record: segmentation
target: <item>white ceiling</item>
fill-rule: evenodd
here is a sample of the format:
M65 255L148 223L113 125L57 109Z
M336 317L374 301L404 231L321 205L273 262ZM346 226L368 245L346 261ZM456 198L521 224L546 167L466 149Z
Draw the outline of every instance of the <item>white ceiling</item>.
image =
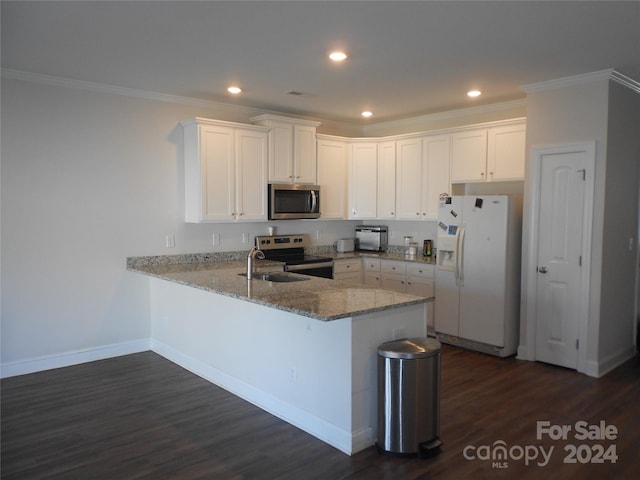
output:
M368 108L375 113L368 123L522 98L522 85L611 68L640 81L640 1L501 2L423 1L228 1L112 2L2 1L2 68L214 101L220 101L300 115L362 123L360 112ZM337 47L346 49L352 56L342 65L329 64L325 54ZM243 96L231 98L224 89L235 81L245 89ZM464 94L473 87L485 93L473 101ZM286 93L293 90L304 94L297 96Z

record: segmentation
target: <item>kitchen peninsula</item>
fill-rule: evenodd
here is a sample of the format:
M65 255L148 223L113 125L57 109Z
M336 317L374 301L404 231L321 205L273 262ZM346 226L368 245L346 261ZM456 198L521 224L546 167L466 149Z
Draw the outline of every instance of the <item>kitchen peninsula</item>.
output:
M376 437L376 359L378 344L397 338L426 335L426 298L316 277L298 276L305 280L294 282L272 282L259 279L247 280L244 276L246 251L238 254L131 258L127 261L128 270L150 276L150 306L152 349L163 356L351 455L373 444ZM277 263L260 261L260 271L282 270Z

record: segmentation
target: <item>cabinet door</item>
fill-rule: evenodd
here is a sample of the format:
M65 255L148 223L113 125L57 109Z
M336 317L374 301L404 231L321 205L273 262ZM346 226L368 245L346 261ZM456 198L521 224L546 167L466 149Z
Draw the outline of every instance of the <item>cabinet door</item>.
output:
M524 123L514 125L490 128L488 131L488 154L487 158L488 174L488 180L522 180L524 177L526 128Z
M291 183L294 181L293 165L293 151L292 147L293 141L293 131L290 124L283 124L274 122L269 125L270 129L269 136L269 171L268 176L270 182Z
M396 206L396 141L382 142L378 146L378 156L377 160L378 176L377 216L379 219L394 219Z
M372 219L376 218L377 203L377 143L353 143L350 148L349 191L349 219Z
M380 272L373 272L365 271L364 276L364 283L365 285L370 287L379 288L381 285L381 276Z
M312 127L300 125L293 125L293 134L294 166L293 170L294 174L294 183L299 183L316 184L317 178L316 133L316 129Z
M226 127L207 125L200 125L199 130L199 153L201 165L202 199L202 221L233 221L236 213L235 208L235 189L234 130Z
M452 183L461 182L484 181L486 177L487 141L487 129L479 129L456 133L452 135L451 150L451 179Z
M417 296L428 297L432 297L434 294L434 285L433 280L427 280L423 278L417 277L412 277L408 276L406 279L406 292Z
M401 140L397 142L397 167L396 190L396 219L417 220L421 219L422 166L422 141L419 137L413 139Z
M235 149L237 185L236 192L236 219L242 221L252 221L267 220L267 134L259 131L237 129L235 133Z
M451 194L450 171L450 135L439 135L423 138L423 173L422 218L428 220L437 220L438 216L439 200L440 194L444 193Z
M321 187L320 200L320 210L322 218L329 218L342 219L346 218L347 190L347 143L345 142L330 140L318 140L317 147L318 151L317 155L318 163L318 183Z
M382 272L381 277L380 286L382 289L395 291L403 293L407 292L406 291L406 275L393 274Z

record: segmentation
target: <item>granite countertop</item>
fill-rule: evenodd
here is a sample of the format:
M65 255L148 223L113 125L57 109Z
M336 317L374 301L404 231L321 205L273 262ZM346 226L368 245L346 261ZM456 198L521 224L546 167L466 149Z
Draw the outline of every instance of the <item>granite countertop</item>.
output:
M429 257L421 255L408 256L403 253L391 252L378 252L356 251L351 252L339 253L335 252L327 254L336 260L355 258L376 258L386 260L391 260L426 264L435 265L436 258L432 256Z
M324 321L328 321L390 309L408 305L423 303L432 299L328 279L286 272L285 275L306 278L306 280L297 282L272 282L259 279L248 280L239 274L246 272L246 260L236 260L233 256L220 261L207 257L198 257L193 261L184 263L167 261L160 257L136 257L127 259L127 269L133 271L181 284L205 290ZM258 271L282 271L282 263L257 260Z

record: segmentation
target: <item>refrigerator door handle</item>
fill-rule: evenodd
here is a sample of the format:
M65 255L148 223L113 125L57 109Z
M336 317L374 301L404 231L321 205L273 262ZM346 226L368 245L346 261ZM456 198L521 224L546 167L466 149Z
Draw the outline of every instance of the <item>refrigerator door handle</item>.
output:
M459 287L464 285L464 272L463 268L464 264L464 248L465 232L465 228L461 227L459 232L457 249L456 260L456 276L457 278L456 283Z

